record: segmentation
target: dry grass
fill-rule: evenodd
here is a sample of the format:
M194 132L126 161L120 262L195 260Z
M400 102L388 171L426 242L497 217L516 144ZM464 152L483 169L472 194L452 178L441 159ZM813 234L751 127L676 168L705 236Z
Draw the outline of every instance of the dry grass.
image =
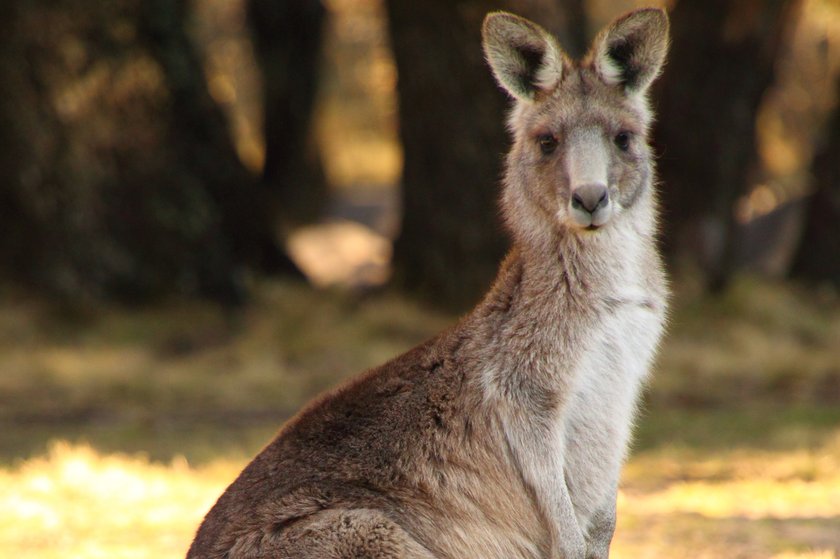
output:
M709 406L728 405L744 401L768 400L772 401L835 404L840 403L840 303L836 292L754 280L748 277L737 279L725 294L715 299L691 294L689 289L679 290L669 336L665 341L651 396L657 401Z
M156 557L183 557L199 521L235 473L240 464L221 462L197 470L189 468L184 460L176 460L168 465L150 463L147 459L118 454L103 455L86 446L71 446L65 443L54 443L45 456L32 459L13 469L0 472L0 544L6 556L41 558Z
M314 292L302 286L282 283L260 286L255 303L233 316L202 305L174 303L158 309L133 310L101 309L67 318L31 301L0 306L0 420L12 428L0 430L0 548L3 556L50 557L182 557L204 512L285 417L312 394L419 341L454 320L388 294L363 298L340 292ZM639 428L636 449L626 468L619 501L620 517L613 558L660 558L829 559L840 555L840 402L840 391L832 391L840 358L840 303L830 294L815 295L792 287L742 280L722 298L713 301L682 294Z
M281 283L260 286L254 303L232 316L207 305L174 302L157 309L93 309L68 317L31 302L0 306L0 421L15 425L15 429L0 430L0 461L44 451L47 441L55 438L88 441L103 450L148 452L152 458L165 459L183 453L191 462L211 460L220 455L246 456L254 451L304 401L342 379L389 358L440 329L451 320L392 295L362 298L335 291L313 291L301 284Z
M632 459L619 500L619 525L614 545L613 558L726 558L835 559L840 548L840 468L840 431L835 446L806 457L800 452L720 455L700 462L699 469L712 468L708 480L679 481L661 475L653 485L647 472L682 472L689 478L698 474L698 466L690 461L678 462L666 453ZM55 442L44 457L33 458L0 474L0 542L7 555L37 558L69 557L90 558L102 557L159 558L183 556L200 519L245 462L241 460L221 460L192 468L181 458L164 465L140 456L99 453L89 447ZM802 461L829 461L831 466L806 480L797 477ZM724 463L732 476L720 480L709 461ZM770 471L762 471L761 464L772 464Z
M742 448L714 451L680 450L667 446L655 451L642 452L632 458L626 469L619 504L622 512L616 542L616 555L623 557L711 557L773 558L780 557L835 557L840 550L840 424L827 432L823 444L808 448L798 447L788 450L746 449Z

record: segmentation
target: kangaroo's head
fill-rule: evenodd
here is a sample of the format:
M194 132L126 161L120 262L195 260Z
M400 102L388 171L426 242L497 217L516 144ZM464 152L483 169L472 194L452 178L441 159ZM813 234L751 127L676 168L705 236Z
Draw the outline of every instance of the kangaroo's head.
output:
M646 92L663 65L668 45L668 19L661 9L644 9L632 12L616 20L596 37L589 53L580 61L572 61L563 51L553 36L532 22L511 14L500 12L488 14L483 25L483 45L488 62L498 82L515 100L508 123L514 140L508 159L502 203L506 218L515 235L534 236L550 231L569 231L583 236L609 226L638 204L651 205L652 162L646 134L651 120Z

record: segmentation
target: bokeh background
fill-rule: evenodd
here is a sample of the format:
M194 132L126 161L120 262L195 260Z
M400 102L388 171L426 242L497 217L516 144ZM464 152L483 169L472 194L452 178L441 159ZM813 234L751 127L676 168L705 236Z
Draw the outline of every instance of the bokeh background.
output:
M614 558L711 558L836 559L840 554L840 4L835 0L432 0L5 0L0 34L0 555L31 557L182 557L201 518L224 488L292 413L315 394L410 347L450 324L482 295L507 247L496 207L507 103L482 60L478 31L485 12L503 8L533 19L556 34L571 55L581 55L598 29L629 8L662 4L672 16L672 47L667 68L651 95L659 118L652 135L658 156L663 207L662 240L675 290L670 330L642 405L636 440L622 480Z

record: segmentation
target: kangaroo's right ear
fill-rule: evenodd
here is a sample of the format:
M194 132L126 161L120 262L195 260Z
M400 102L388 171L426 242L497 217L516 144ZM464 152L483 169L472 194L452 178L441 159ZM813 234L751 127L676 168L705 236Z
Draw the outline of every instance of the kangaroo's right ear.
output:
M482 26L483 48L488 62L496 79L503 88L515 98L525 101L533 101L538 92L552 90L559 82L562 77L565 56L553 37L539 26L525 19L506 12L495 12L487 15Z

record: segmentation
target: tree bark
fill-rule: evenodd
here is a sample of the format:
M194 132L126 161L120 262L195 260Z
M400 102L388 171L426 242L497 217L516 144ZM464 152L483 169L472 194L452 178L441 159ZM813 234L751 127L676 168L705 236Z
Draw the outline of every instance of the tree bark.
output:
M0 48L0 76L5 89L0 105L2 172L0 187L0 221L0 272L33 288L70 301L103 298L137 301L169 294L201 295L232 303L245 295L240 280L244 267L262 268L267 245L276 249L272 217L257 178L249 175L236 157L223 115L208 94L201 64L186 34L188 15L186 0L157 0L113 3L90 0L15 1L5 13Z
M659 170L663 181L664 217L664 248L671 261L683 256L698 260L707 267L709 284L712 289L722 289L735 268L736 224L733 213L734 202L745 190L757 160L755 122L763 94L773 82L776 59L795 22L800 2L796 0L758 0L751 2L731 2L727 0L679 0L671 13L672 43L668 66L656 92L658 101L655 137L660 155Z
M249 0L247 5L249 25L251 29L257 60L263 81L264 131L266 153L262 179L270 194L279 219L286 229L314 219L320 214L326 195L326 182L319 154L315 146L311 127L320 69L326 11L321 0L300 0L292 2L281 0Z
M29 276L30 270L21 270L27 260L23 257L38 245L37 231L29 227L31 219L27 214L27 209L21 199L22 190L19 186L27 164L27 145L19 122L26 95L25 86L20 66L20 38L16 29L20 15L19 0L10 0L0 21L0 81L3 85L3 93L0 97L0 267L7 277L21 279ZM29 229L29 235L23 234Z
M200 59L186 32L189 14L189 0L147 0L141 5L140 38L161 67L168 91L168 141L177 158L177 164L199 182L209 195L218 213L218 230L211 233L207 240L218 251L210 257L210 269L202 272L201 288L223 298L239 298L228 279L236 274L234 270L258 261L257 247L264 242L271 242L270 216L265 212L255 178L249 174L240 162L234 150L223 114L209 94Z
M825 139L816 152L812 165L812 173L815 190L809 202L800 244L792 264L791 271L792 276L816 282L827 282L840 287L840 77L837 84L837 104L828 122L828 127Z
M508 143L504 128L506 102L484 62L480 41L480 27L486 12L503 8L533 19L551 31L573 38L571 50L580 51L586 22L563 20L568 12L583 17L582 2L568 2L576 9L566 12L560 4L544 0L495 1L437 0L425 2L387 0L392 45L398 70L398 95L400 115L400 136L405 154L402 182L403 227L394 247L395 282L403 289L420 295L441 306L463 308L474 302L487 288L508 245L500 224L496 202L503 156Z
M287 255L277 235L277 226L283 204L276 191L249 173L241 163L233 147L224 115L209 93L200 59L187 33L190 0L150 0L144 3L146 9L144 21L150 49L162 66L170 92L174 146L180 149L180 159L205 185L220 211L220 227L234 259L233 266L248 267L262 272L290 274L300 278L304 276ZM288 105L288 99L266 98L264 104L284 102ZM281 153L286 159L294 160L295 153ZM297 130L287 128L285 133L293 135ZM277 159L276 149L272 154L271 162ZM308 68L309 73L316 73L316 68Z

